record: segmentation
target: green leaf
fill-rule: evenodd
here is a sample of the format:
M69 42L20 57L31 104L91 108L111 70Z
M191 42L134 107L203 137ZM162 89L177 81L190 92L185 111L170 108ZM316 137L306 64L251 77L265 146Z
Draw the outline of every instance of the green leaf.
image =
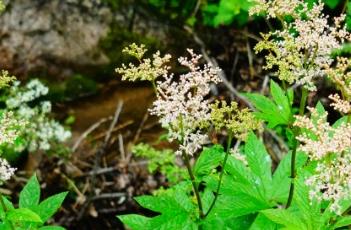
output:
M149 229L148 225L151 218L146 217L139 215L133 214L130 214L126 215L121 215L117 217L127 226L132 229Z
M220 145L214 145L210 148L205 147L197 161L194 167L194 173L196 177L200 179L204 176L206 176L210 174L212 170L216 168L224 158L225 153L223 147Z
M19 200L19 207L22 208L30 208L39 204L40 196L40 186L38 181L36 175L33 175L27 183L23 189L20 193Z
M2 196L2 198L6 207L7 210L11 210L15 208L14 207L13 205L6 197ZM0 219L3 220L5 219L6 213L5 215L5 211L2 206L1 204L0 207Z
M340 0L324 0L324 2L329 8L334 9L340 4Z
M288 227L284 229L293 229L298 230L296 229L303 230L308 230L308 228L301 221L301 219L289 210L283 209L267 209L260 212L263 214L269 219L275 223L278 224Z
M239 183L235 181L231 175L223 175L223 183L216 204L211 212L207 218L215 218L219 216L224 219L229 218L233 218L249 214L255 213L260 210L272 207L261 193L260 189L262 189L260 185L254 182L250 183ZM206 181L207 187L215 190L218 182L218 177L217 179L214 174L212 177L208 177Z
M11 223L12 222L6 221L2 222L0 224L0 230L13 230Z
M351 216L346 216L344 217L343 217L337 221L333 227L336 228L344 227L349 226L351 225Z
M11 210L8 212L6 217L7 219L8 220L12 222L28 222L43 223L43 222L39 215L27 208L18 208L20 209L15 209Z
M281 115L277 105L271 100L268 98L262 95L255 93L251 93L249 94L244 94L250 101L255 107L255 108L259 111L255 112L256 117L265 121L268 122L268 126L269 128L273 128L278 125L284 124L288 124L289 120L289 117L286 117Z
M259 112L255 112L256 116L261 119L268 122L268 128L273 128L278 125L288 125L292 118L292 111L291 106L293 102L293 90L289 89L286 93L283 90L278 84L271 80L270 88L270 92L272 96L272 100L262 95L256 93L252 93L244 94L250 101Z
M247 141L245 145L245 154L250 168L254 175L255 175L261 180L254 182L261 186L263 191L265 195L270 190L272 183L271 167L272 167L271 163L271 159L265 148L264 144L260 141L257 138L254 133L250 133Z
M220 216L215 217L217 218L206 218L203 224L201 229L205 230L209 230L220 229L219 227L219 226L223 226L221 229L231 230L235 229L239 230L244 229L249 229L250 226L255 218L255 215L244 215L246 216L242 216L233 218L223 218Z
M270 91L273 98L281 115L290 119L291 110L289 100L287 96L286 96L284 92L279 86L279 85L272 80L271 79L270 87Z
M60 226L42 226L44 227L40 227L39 230L64 230L66 229Z
M280 162L273 176L272 188L271 199L277 201L281 203L285 203L287 201L290 187L291 156L291 152L285 156ZM307 160L307 156L301 152L297 152L296 157L296 169L299 170Z
M278 228L277 224L273 222L261 213L259 213L254 221L250 227L249 230L274 230L278 229Z
M62 204L62 203L67 195L69 193L67 192L64 192L57 194L50 197L41 202L37 207L33 208L34 211L40 216L44 223L45 222L51 217L51 216L55 214Z

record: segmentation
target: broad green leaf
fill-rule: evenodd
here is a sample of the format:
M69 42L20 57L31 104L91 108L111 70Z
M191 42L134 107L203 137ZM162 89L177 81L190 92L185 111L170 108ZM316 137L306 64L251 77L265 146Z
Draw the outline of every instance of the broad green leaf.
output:
M121 215L117 217L127 226L133 230L134 228L135 230L142 229L148 229L149 222L151 218L135 214L130 214L126 215Z
M15 208L14 207L13 205L6 197L2 196L2 198L7 210L11 210ZM5 219L5 211L2 206L1 204L0 207L0 219L3 220Z
M280 162L278 166L273 175L273 177L271 199L277 201L281 203L285 203L287 201L290 187L291 156L291 152L285 156ZM299 170L307 160L307 156L301 152L297 152L296 157L296 169Z
M273 222L264 215L261 213L259 213L254 221L250 227L249 230L274 230L278 229L278 225L277 224Z
M262 190L266 195L270 189L272 185L271 164L271 159L265 148L264 144L260 141L257 138L254 133L250 133L247 141L245 145L245 154L250 168L254 175L261 179L255 182L258 186L262 186Z
M34 211L40 216L44 223L45 222L51 217L51 216L55 214L62 204L68 192L63 192L58 194L57 194L50 197L41 202L37 207L33 208Z
M342 124L346 124L348 119L348 118L349 117L346 116L342 117L335 122L332 126L333 128L337 128L341 126Z
M214 218L206 218L204 222L201 227L203 227L200 229L206 230L223 229L228 230L232 230L236 229L238 230L245 229L249 229L250 225L251 225L255 218L255 215L244 215L246 216L242 216L233 218L229 218L225 219L220 216L218 216Z
M343 217L337 221L333 227L336 228L344 227L349 226L351 225L351 216L346 216L344 217Z
M44 227L40 227L39 230L64 230L66 229L60 226L42 226Z
M229 156L226 164L225 169L230 175L233 179L233 181L240 183L246 184L250 184L254 185L256 180L258 179L257 176L254 175L250 169L243 164L243 162L238 160L231 156Z
M326 111L323 105L319 100L316 106L316 109L318 113L319 116L321 116L325 114L326 112Z
M143 196L135 198L140 205L151 210L161 213L161 214L155 217L151 218L147 218L132 216L131 215L123 216L120 219L129 226L133 226L137 229L141 229L137 226L144 225L142 229L151 229L149 230L158 229L186 229L193 230L197 229L195 222L190 218L197 215L197 210L190 200L192 198L186 196L186 192L178 190L172 191L173 190L168 190L156 196Z
M270 91L274 101L276 103L277 107L280 112L281 115L290 119L291 114L291 110L290 106L289 99L285 94L283 90L279 87L279 85L272 80L271 79L270 87Z
M225 219L228 218L232 218L254 213L260 210L270 208L271 206L266 199L262 195L260 191L260 187L253 183L254 184L239 183L234 181L230 175L224 175L223 179L223 183L221 187L220 194L214 207L212 211L209 216L209 218L216 218L219 216ZM213 176L207 178L206 183L207 187L215 190L217 186L218 180Z
M306 230L308 230L307 226L303 223L299 217L289 210L283 209L267 209L260 212L264 215L269 219L275 223L278 224L282 225L286 227L285 229Z
M204 192L201 194L201 198L203 206L204 211L207 212L208 209L209 211L210 205L211 205L213 201L215 196L214 195L212 191L208 188L206 188Z
M223 161L225 153L223 147L219 145L215 145L210 148L205 147L197 161L194 167L194 173L197 178L202 178L202 177L210 174L212 170L219 166L220 162Z
M28 222L43 223L43 222L39 215L27 208L18 208L20 209L15 209L11 210L8 212L6 217L7 219L8 220L12 222Z
M22 208L30 208L39 204L40 196L40 186L38 181L36 175L33 175L27 183L23 189L20 193L19 200L19 207Z
M10 222L8 221L3 221L5 222L1 222L0 225L0 230L13 230L13 229Z
M255 108L259 111L255 112L256 117L265 121L268 122L268 126L269 128L273 128L278 125L284 124L288 124L290 117L291 116L286 116L286 114L281 114L279 109L278 108L278 107L273 101L266 97L262 95L255 93L252 93L248 94L244 94L250 101L255 107Z

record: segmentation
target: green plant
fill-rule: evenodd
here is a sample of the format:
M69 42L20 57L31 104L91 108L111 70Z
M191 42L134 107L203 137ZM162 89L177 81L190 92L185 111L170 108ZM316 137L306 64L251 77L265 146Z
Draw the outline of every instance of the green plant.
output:
M55 214L60 207L66 196L67 192L60 193L49 197L46 199L40 202L40 186L36 176L34 174L30 179L20 193L19 200L19 204L16 208L11 201L6 198L2 195L0 195L0 217L1 221L0 225L0 229L9 230L36 229L47 230L57 230L64 229L63 227L55 226L44 226L47 221Z
M1 152L11 158L10 154L15 155L26 150L32 152L40 150L49 151L49 150L53 151L56 147L59 148L59 144L67 140L71 135L70 131L66 130L61 124L50 117L51 109L51 102L43 99L43 97L47 95L49 89L38 80L37 79L33 79L24 86L20 86L20 82L16 81L10 87L3 89L1 96L1 100L5 105L2 109L3 114L11 112L15 120L22 121L18 128L18 135L14 142L1 143L0 148Z
M140 66L131 65L117 70L125 79L152 81L157 98L149 112L159 117L162 127L168 132L167 139L179 145L176 154L182 157L188 176L169 188L158 192L152 196L143 196L135 198L140 205L155 212L154 218L131 214L119 216L120 220L132 229L301 229L341 229L350 224L351 188L351 59L339 56L335 60L331 55L335 49L341 49L345 40L350 39L350 35L342 25L344 17L336 18L332 24L323 12L323 4L319 3L310 5L301 0L275 1L259 0L250 10L250 14L265 13L268 19L273 18L282 24L282 29L263 34L263 39L255 47L256 53L266 51L266 69L271 71L270 75L278 79L270 82L270 97L255 93L244 93L254 106L255 112L240 108L236 102L217 101L209 99L210 85L221 82L218 77L219 69L209 65L200 65L200 56L189 50L190 58L182 57L178 59L181 65L187 67L190 71L175 78L167 66L167 62L158 62L158 65L150 66L140 62ZM266 150L265 143L253 132L262 130L261 122L266 123L265 129L284 129L289 149L273 171L272 159ZM329 96L331 108L340 114L339 119L333 123L328 122L328 113L320 102L313 107L308 106L310 93L319 90L319 80L330 79L338 92ZM130 54L142 58L146 51L143 46L133 44L128 49ZM211 141L210 136L225 136L226 140L218 144ZM159 58L159 54L146 62L151 63ZM152 79L144 75L152 70ZM283 19L290 16L289 23Z
M168 180L172 185L178 182L186 176L186 171L182 168L176 163L176 157L173 150L167 149L158 150L147 144L143 143L139 143L133 147L132 152L138 157L142 157L148 159L148 171L151 173L155 173L158 171L164 175L165 175Z

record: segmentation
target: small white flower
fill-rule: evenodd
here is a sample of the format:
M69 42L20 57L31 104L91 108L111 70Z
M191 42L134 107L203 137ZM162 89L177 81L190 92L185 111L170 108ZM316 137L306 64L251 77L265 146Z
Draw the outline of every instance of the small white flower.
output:
M0 158L0 182L4 182L10 179L14 174L16 170L16 168L12 168L9 164L6 159L4 159Z

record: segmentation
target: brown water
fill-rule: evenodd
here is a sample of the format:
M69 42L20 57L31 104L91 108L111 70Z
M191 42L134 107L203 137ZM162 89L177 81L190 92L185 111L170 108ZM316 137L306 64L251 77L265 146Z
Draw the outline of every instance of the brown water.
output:
M140 123L148 109L154 99L154 95L152 89L145 85L135 84L113 83L108 86L107 89L102 90L99 94L79 101L70 103L68 106L69 113L74 116L76 120L72 127L73 133L79 133L83 132L93 124L104 118L114 115L118 102L123 100L123 106L119 121L122 122L128 120L132 120L136 123Z

